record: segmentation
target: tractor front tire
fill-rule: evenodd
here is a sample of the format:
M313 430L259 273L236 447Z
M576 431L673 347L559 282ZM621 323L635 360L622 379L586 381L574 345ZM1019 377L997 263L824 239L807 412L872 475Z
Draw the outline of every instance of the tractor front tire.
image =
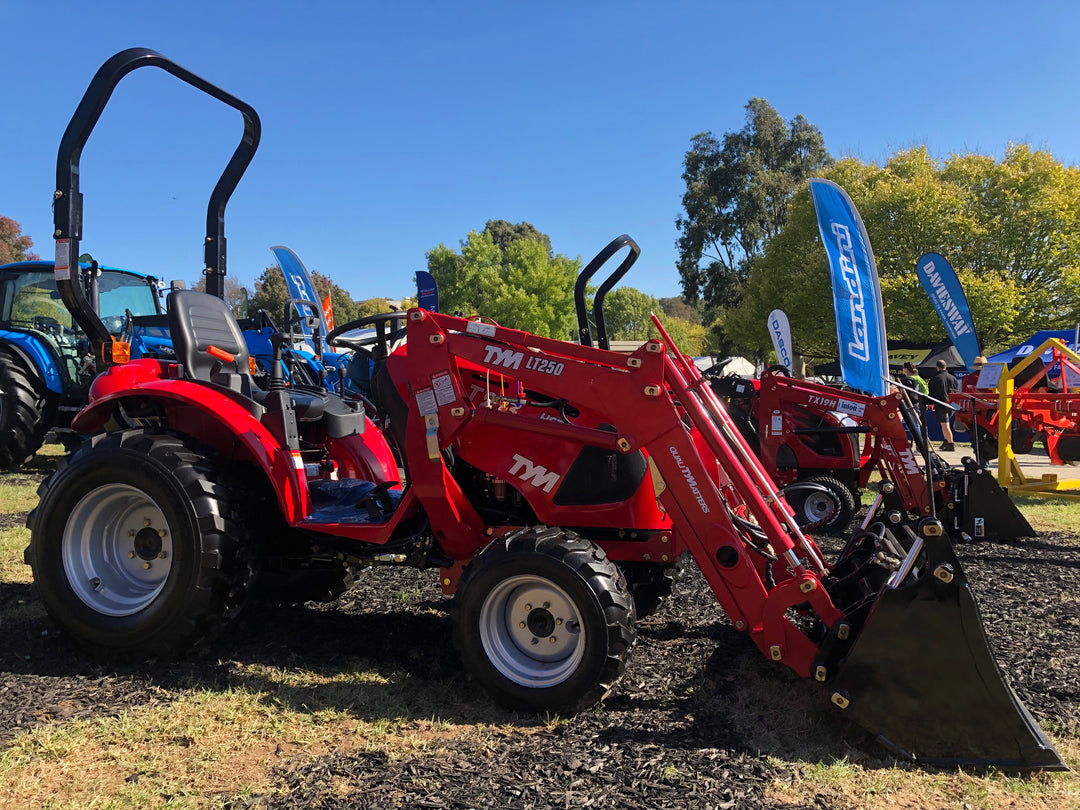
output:
M452 612L455 643L470 674L500 703L512 709L571 714L599 703L623 673L629 652L636 641L634 604L621 571L599 547L573 533L549 527L522 529L494 542L469 564L459 584Z
M799 493L788 500L796 514L796 523L810 531L817 531L827 534L843 534L849 526L857 510L854 497L850 489L840 481L830 476L819 475L807 478L804 482L815 484L825 488L828 492Z
M31 458L42 445L49 426L44 415L47 407L49 392L41 379L10 350L0 348L0 470L20 465Z
M175 659L206 643L219 628L240 610L254 573L217 466L188 439L153 431L132 430L96 435L60 465L39 489L40 502L26 520L32 536L25 557L32 567L36 587L50 617L75 644L97 660L115 662Z

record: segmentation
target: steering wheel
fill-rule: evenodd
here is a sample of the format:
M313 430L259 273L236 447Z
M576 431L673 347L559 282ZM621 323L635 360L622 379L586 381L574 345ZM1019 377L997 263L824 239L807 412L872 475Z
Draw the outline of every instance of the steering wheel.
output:
M347 323L330 331L326 337L326 343L330 346L368 353L376 360L383 359L389 355L389 343L401 331L401 327L395 328L387 326L396 321L404 322L407 317L407 312L387 312L364 317ZM354 337L343 337L348 331L375 326L375 333Z

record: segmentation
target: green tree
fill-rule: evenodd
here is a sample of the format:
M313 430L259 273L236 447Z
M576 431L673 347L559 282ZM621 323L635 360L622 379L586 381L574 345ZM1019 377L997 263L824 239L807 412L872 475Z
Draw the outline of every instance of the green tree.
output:
M659 298L659 305L665 315L675 318L679 318L695 324L702 324L702 316L697 306L688 302L681 296L677 297Z
M340 326L363 316L389 310L385 299L368 299L364 302L366 309L362 310L361 305L353 299L349 293L326 276L316 271L312 271L311 276L318 298L317 304L321 305L327 294L331 296L335 325ZM289 297L283 274L277 265L265 269L255 282L255 291L250 302L250 311L254 312L260 309L265 309L279 326L285 312L285 305Z
M519 235L498 244L487 227L483 232L471 231L462 243L460 253L441 244L426 253L427 267L438 285L440 294L440 309L445 312L461 311L470 316L477 314L490 318L498 323L542 335L564 339L576 332L576 319L573 300L573 289L581 261L552 253L549 238L534 238L526 229L540 233L526 222L516 227Z
M5 216L0 216L0 265L18 261L39 260L39 256L29 250L33 245L33 241L29 236L22 234L21 227L17 221Z
M710 131L695 135L685 156L683 178L686 188L682 201L684 212L676 221L678 232L678 266L685 299L694 303L703 296L707 306L734 306L739 303L754 260L761 255L763 243L780 232L786 220L787 204L796 188L809 176L832 162L819 130L799 114L788 125L765 99L753 98L745 106L746 122L743 128L717 139Z
M541 242L550 258L553 254L550 238L541 232L530 223L524 222L513 224L505 220L490 220L486 223L484 231L491 236L493 242L505 253L510 244L521 239L526 239Z
M1001 161L977 154L954 155L943 161L932 158L924 147L899 151L883 167L845 158L823 173L847 191L863 219L875 255L881 284L887 332L890 338L923 341L943 340L947 334L916 276L915 263L924 252L941 252L953 265L964 288L984 354L1040 329L1073 326L1080 317L1080 301L1075 292L1080 282L1080 168L1060 164L1048 152L1012 144ZM742 345L761 352L770 344L764 319L772 308L783 308L790 318L796 350L812 358L836 357L835 326L827 259L820 241L808 187L804 184L792 198L787 223L781 233L769 241L750 278L742 305L728 313L725 332L741 336Z
M654 297L631 287L619 287L607 294L604 301L603 310L606 329L610 340L636 340L645 341L657 335L651 320L652 314L661 312L658 300Z
M604 317L609 339L646 341L661 336L652 321L652 315L656 315L670 335L681 352L691 355L702 355L706 342L706 329L699 323L694 323L690 319L673 316L662 311L661 302L654 297L631 287L620 287L611 291L604 299Z

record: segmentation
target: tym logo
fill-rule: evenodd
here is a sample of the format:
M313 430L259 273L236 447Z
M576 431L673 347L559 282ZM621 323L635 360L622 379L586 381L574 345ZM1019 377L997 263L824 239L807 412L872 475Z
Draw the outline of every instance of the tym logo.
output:
M898 452L899 459L906 475L911 476L921 476L922 472L911 449L905 448Z
M524 481L532 483L535 487L543 489L546 493L550 493L555 484L560 480L560 476L555 472L549 472L545 467L535 464L530 460L518 454L513 454L514 463L508 472Z
M491 345L485 345L485 352L484 363L505 368L514 369L518 369L524 356L523 352Z

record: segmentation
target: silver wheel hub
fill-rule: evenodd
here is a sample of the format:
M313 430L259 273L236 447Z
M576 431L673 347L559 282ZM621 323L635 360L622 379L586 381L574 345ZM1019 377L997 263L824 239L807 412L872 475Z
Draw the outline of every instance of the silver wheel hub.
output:
M482 644L490 661L502 675L517 684L532 688L550 687L561 683L574 673L584 657L586 637L576 605L566 592L549 580L538 576L520 575L501 581L488 595L482 607L479 621Z
M130 485L114 483L99 487L84 495L71 511L65 526L62 541L62 559L68 582L79 599L98 613L117 617L131 615L149 606L162 591L171 569L173 557L173 533L158 505L143 491Z
M804 503L803 511L806 517L814 521L818 521L830 518L838 511L836 502L832 496L826 493L820 492L811 492Z

